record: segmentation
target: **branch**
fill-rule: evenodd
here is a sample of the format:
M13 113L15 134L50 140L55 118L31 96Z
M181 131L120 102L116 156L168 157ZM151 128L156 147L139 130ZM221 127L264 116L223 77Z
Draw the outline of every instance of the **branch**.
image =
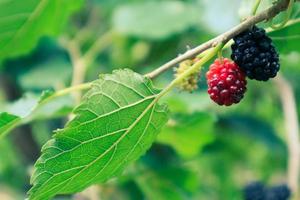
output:
M84 55L83 58L87 66L88 66L95 61L98 54L112 43L113 36L113 32L112 31L108 31L99 37L98 38Z
M299 175L300 160L299 133L299 128L297 110L294 93L292 87L288 81L283 77L279 74L275 80L275 83L278 89L282 104L283 108L285 125L286 130L287 142L289 152L288 161L288 182L289 186L294 194L296 200L297 198L298 185Z
M112 31L108 31L98 38L88 50L83 54L82 54L80 49L80 45L78 41L79 39L75 39L61 38L61 43L63 47L67 50L71 60L73 68L72 82L71 85L72 87L83 83L88 68L96 59L99 53L111 44L112 40ZM77 104L80 102L81 98L81 91L77 91L75 92L74 93L74 97Z
M192 49L172 60L166 63L160 67L149 73L144 76L146 76L150 78L154 78L160 74L171 68L175 65L187 59L188 59L192 58L217 44L218 43L225 43L237 35L245 30L249 29L252 26L260 22L268 20L274 17L281 12L287 9L289 2L289 0L281 0L276 4L256 15L250 17L236 26L224 33L198 46Z
M82 56L79 45L78 44L75 40L71 40L67 38L62 38L61 41L61 43L68 52L73 68L72 81L71 86L75 86L80 84L84 82L84 78L86 73L87 66ZM73 93L75 101L78 104L80 102L81 96L81 92L79 91L77 91Z

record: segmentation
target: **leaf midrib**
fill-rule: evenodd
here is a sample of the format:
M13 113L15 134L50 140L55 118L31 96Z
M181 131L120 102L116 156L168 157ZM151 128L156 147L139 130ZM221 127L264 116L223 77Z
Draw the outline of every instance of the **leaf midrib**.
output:
M119 108L112 111L104 114L102 115L97 116L97 117L87 121L81 123L76 126L70 127L70 129L76 129L82 126L95 121L103 117L105 117L120 111L124 109L129 108L150 99L157 97L159 95L152 95L150 96L149 96L133 103ZM63 130L65 130L64 128ZM59 132L58 133L59 135Z

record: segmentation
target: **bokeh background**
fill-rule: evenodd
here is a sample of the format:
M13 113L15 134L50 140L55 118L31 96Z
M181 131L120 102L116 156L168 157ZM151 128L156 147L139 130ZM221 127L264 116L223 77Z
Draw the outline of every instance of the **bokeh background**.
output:
M280 87L286 83L292 90L297 104L296 111L299 111L300 91L300 22L283 29L270 33L280 54L281 64L281 78L274 81L264 82L249 81L246 96L240 104L230 107L219 107L210 100L206 92L205 69L201 72L200 88L192 94L175 90L162 100L169 104L172 118L159 135L156 142L144 156L132 165L119 177L89 189L83 193L72 196L60 196L55 199L142 200L175 200L188 199L237 200L242 199L242 190L245 185L254 181L261 181L269 185L287 182L287 164L289 159L286 127L289 123L284 114L282 106L286 87ZM190 48L198 45L238 24L241 20L249 15L254 0L184 0L180 1L160 0L85 0L72 14L61 27L57 35L44 35L29 52L2 58L0 66L0 111L25 112L36 103L41 93L48 89L60 90L71 85L74 66L83 55L87 60L86 72L81 75L84 81L96 80L100 73L109 73L116 68L130 68L139 73L147 73ZM77 102L72 96L64 96L46 106L41 112L27 123L14 130L4 138L0 139L0 199L24 199L30 186L29 179L33 165L40 153L41 146L53 135L53 130L63 127ZM155 79L155 86L163 87L174 77L171 70ZM300 18L300 7L296 4L292 14L292 19ZM265 0L258 10L262 10L271 5L271 1ZM0 14L0 33L10 28L1 24L1 11ZM59 21L53 10L48 17ZM0 2L0 10L11 9L4 4ZM224 56L230 56L230 49L224 51ZM260 25L268 28L268 22ZM25 3L20 8L27 9ZM282 16L274 20L281 21ZM24 42L30 39L24 37Z

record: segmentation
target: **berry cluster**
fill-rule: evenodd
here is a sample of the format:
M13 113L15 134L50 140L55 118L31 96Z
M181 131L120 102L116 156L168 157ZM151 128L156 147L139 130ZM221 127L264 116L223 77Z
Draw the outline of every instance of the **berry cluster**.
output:
M231 58L234 60L250 79L255 79L261 81L266 81L270 78L274 78L279 70L280 66L279 62L279 58L275 48L272 43L272 41L266 34L265 30L254 26L254 27L241 33L233 38L235 43L231 46L232 50Z
M211 65L209 70L207 73L208 93L213 101L220 105L224 105L228 106L239 102L243 97L246 90L246 83L245 76L251 79L255 79L261 81L266 81L270 78L274 78L279 70L280 67L278 54L275 49L270 38L266 34L264 29L260 29L255 26L254 27L241 33L233 38L235 43L232 46L232 53L231 57L234 62L230 61L227 59L223 59L224 64L218 59Z
M191 74L191 75L183 80L179 86L180 90L184 90L187 91L192 92L198 88L198 86L197 84L199 80L200 76L199 72L198 72ZM194 61L192 60L185 60L179 64L179 67L174 69L175 73L175 78L176 78L186 71L189 68L194 64Z
M280 66L278 53L272 43L272 41L266 34L265 30L255 26L239 34L233 38L234 43L231 47L232 49L232 53L231 57L233 61L226 58L222 58L216 59L214 63L210 67L206 75L208 87L208 93L213 101L220 105L229 106L240 102L246 91L246 83L247 85L246 77L262 81L266 81L271 78L274 78L279 70ZM181 90L185 90L191 92L198 88L197 82L200 80L199 72L195 72L183 80L179 86ZM179 67L175 69L175 76L178 77L196 62L198 60L186 60L180 63Z
M271 187L265 187L262 183L258 182L255 182L248 185L244 188L244 200L288 200L290 196L290 191L287 185L284 184Z
M208 92L211 99L220 105L224 105L228 106L234 103L238 103L243 97L246 90L246 86L247 82L244 74L236 64L228 59L225 58L221 60L216 59L214 63L210 67L210 68L206 75L207 79L208 87Z

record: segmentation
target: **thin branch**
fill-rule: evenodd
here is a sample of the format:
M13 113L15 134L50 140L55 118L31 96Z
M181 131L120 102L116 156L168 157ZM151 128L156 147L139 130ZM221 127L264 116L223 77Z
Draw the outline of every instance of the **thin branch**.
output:
M75 86L80 84L84 82L84 78L86 73L87 67L87 66L84 59L82 59L82 56L79 45L78 44L75 40L71 40L66 38L62 38L61 42L62 44L68 52L73 67L73 71L72 78L71 86ZM73 93L73 94L76 104L77 104L80 102L81 98L81 91L77 91Z
M284 115L284 119L287 139L287 143L289 152L288 161L288 183L296 199L298 199L298 186L300 163L299 129L297 109L294 92L292 87L288 81L284 77L279 74L275 80L275 83L278 89L282 104Z
M258 23L264 21L271 19L279 13L287 9L289 2L289 0L281 0L276 4L256 15L250 17L236 26L224 33L188 51L174 59L166 63L160 67L149 73L145 75L150 78L154 78L160 74L171 68L175 65L187 59L188 59L192 58L210 48L215 45L215 44L224 42L225 43L231 39L238 34Z
M97 56L99 53L100 52L107 47L112 43L113 32L111 31L107 31L107 32L100 36L93 44L85 54L83 57L83 59L86 63L87 67L88 66L95 61Z
M61 43L68 52L69 55L72 63L73 69L72 81L71 86L81 85L84 81L85 75L88 68L96 59L98 54L104 49L111 44L112 40L112 32L108 31L98 38L88 50L83 55L81 52L78 40L79 39L75 39L61 38ZM81 98L81 91L77 91L73 93L75 100L77 104L80 102Z
M95 31L95 27L99 27L99 21L100 17L99 15L99 11L96 7L92 7L89 11L89 15L87 21L84 26L80 28L80 29L76 34L73 39L74 42L75 40L78 44L82 44L83 43L91 37Z

